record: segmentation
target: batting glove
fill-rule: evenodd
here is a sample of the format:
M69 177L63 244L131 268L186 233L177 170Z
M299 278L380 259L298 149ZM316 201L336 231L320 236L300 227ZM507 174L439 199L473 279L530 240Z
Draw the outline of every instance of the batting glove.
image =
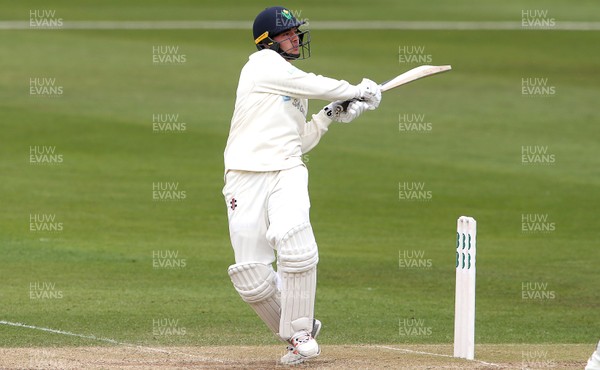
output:
M359 89L359 94L358 99L365 101L368 105L368 110L375 110L379 105L381 101L382 96L381 89L379 85L373 81L365 78L364 77L360 84L356 85Z
M339 101L333 102L326 106L323 109L328 117L329 118L334 121L344 123L348 123L352 121L361 115L365 111L370 108L367 102L360 101L356 100L351 100L345 110L344 108L344 101Z

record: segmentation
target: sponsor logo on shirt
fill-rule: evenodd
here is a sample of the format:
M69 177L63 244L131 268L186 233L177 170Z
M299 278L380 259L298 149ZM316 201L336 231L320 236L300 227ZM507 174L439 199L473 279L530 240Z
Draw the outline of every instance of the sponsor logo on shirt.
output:
M294 98L292 102L292 105L298 109L303 115L306 115L305 107L304 106L300 100L296 98Z

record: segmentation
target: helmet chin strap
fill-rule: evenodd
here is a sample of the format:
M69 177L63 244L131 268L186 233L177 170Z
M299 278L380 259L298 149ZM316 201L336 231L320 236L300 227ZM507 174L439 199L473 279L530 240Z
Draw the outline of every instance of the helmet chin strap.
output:
M297 60L300 56L300 54L291 54L283 52L284 53L279 53L285 58L283 59L290 60Z
M295 60L299 58L301 54L300 53L296 54L286 53L288 52L283 51L279 51L279 54L287 60Z
M257 48L260 50L267 48L276 52L281 55L284 59L289 60L293 60L304 59L310 57L310 48L309 44L310 42L310 38L308 38L308 43L304 44L304 34L309 32L307 30L300 35L300 44L298 45L299 53L297 54L291 54L281 50L281 42L278 42L270 38L267 40L270 42L264 42L261 44L257 44ZM305 55L307 52L308 56Z
M263 48L267 48L276 52L281 55L284 59L289 60L295 60L299 58L301 54L300 53L296 54L291 54L281 50L281 46L279 42L273 42L268 45L264 45Z

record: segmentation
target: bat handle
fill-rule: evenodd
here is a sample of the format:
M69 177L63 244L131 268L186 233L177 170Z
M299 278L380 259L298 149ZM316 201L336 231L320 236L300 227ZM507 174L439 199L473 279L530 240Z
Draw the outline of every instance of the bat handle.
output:
M346 111L350 103L354 100L356 100L357 99L353 99L351 100L347 100L345 101L340 105L336 107L335 113L340 113ZM388 82L388 81L385 82L379 85L381 89L382 87L383 89L384 84ZM359 99L362 100L364 99Z
M336 106L336 112L334 113L340 113L346 111L348 107L352 100L346 100L348 101L344 101L341 105Z

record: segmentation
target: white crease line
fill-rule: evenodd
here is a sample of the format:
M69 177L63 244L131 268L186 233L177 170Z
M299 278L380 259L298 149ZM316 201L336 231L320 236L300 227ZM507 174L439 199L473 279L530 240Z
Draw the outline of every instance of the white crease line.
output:
M109 343L114 344L124 344L112 339L110 339L97 337L93 335L88 335L78 334L70 332L54 329L39 327L34 326L21 323L17 323L0 320L0 324L18 327L20 327L38 330L48 332L65 335L73 336L88 339L95 340Z
M343 30L471 30L537 30L600 31L600 22L594 21L556 21L553 26L539 27L524 27L520 21L311 21L307 19L307 24L310 29ZM175 20L167 21L70 21L66 20L59 26L31 27L28 20L17 20L15 21L0 21L0 30L59 30L64 29L105 30L134 29L132 30L179 29L230 30L246 30L251 29L252 23L248 21L233 21L229 20L213 21L179 21Z
M74 333L66 331L48 328L34 326L16 322L9 322L4 320L0 320L0 324L5 325L25 328L43 331L52 333L65 335L105 342L117 345L125 346L152 352L158 352L168 354L176 354L176 353L195 358L200 359L201 361L225 363L227 361L213 358L208 358L179 351L171 351L155 348L121 342L112 339L97 337L93 335L86 335Z
M413 350L399 348L386 346L376 345L373 347L405 352L408 353L422 354L426 355L442 357L451 358L455 358L455 357L449 355L433 353L421 351L417 351ZM483 361L474 359L472 360L464 359L460 359L463 360L475 362L486 365L492 366L501 367L501 365L496 364Z

